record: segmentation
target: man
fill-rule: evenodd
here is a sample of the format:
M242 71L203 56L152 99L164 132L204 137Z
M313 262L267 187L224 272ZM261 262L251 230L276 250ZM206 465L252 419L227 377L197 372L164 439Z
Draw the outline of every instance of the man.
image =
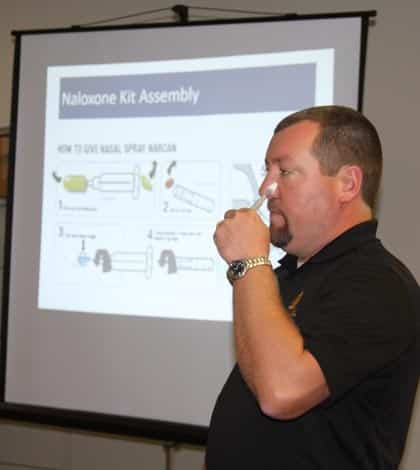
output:
M254 209L229 210L216 228L214 239L220 254L229 264L228 274L233 286L234 331L237 362L218 399L211 419L206 456L206 470L242 469L320 469L333 470L396 469L401 459L419 375L419 335L420 289L408 270L384 248L377 238L373 212L382 169L381 145L375 128L363 115L349 108L329 106L304 110L285 118L276 128L266 154L266 176L260 188L261 195L276 181L278 187L268 198L270 225L269 231ZM274 273L267 258L270 240L288 253Z

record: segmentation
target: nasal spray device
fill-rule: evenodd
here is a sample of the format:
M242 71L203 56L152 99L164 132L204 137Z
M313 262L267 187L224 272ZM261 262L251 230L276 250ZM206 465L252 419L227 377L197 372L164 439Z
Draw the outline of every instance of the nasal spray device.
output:
M258 198L250 207L250 209L259 210L262 205L265 201L268 198L276 191L277 187L277 182L273 182L266 188L265 193Z

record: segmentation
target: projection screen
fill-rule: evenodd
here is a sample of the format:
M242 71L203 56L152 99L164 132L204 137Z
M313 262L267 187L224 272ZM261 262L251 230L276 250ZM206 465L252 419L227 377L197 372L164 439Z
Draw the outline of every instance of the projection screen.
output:
M2 416L203 444L214 402L235 361L232 340L231 288L225 277L226 266L219 258L211 237L216 223L228 208L249 206L257 198L266 147L276 123L288 113L309 106L336 103L360 109L368 19L372 12L348 14L199 23L137 27L16 32L16 52L12 117L13 154L8 219L2 338ZM275 264L282 254L273 250ZM268 219L264 208L259 213L264 220Z

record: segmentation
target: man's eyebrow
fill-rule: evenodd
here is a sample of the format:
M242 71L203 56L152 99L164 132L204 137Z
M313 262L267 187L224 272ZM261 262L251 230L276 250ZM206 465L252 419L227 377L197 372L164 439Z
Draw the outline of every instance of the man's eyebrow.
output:
M270 158L266 157L265 160L265 165L268 166L268 164L278 163L282 163L290 159L290 156L288 155L278 155L278 156Z

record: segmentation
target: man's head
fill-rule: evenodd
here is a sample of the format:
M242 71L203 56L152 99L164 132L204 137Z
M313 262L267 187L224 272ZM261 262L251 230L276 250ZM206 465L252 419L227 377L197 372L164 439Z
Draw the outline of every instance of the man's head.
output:
M306 109L295 113L288 116L277 125L274 131L276 133L294 124L304 121L311 121L319 124L319 133L312 144L312 153L319 161L322 172L329 176L334 175L344 165L357 165L361 168L363 176L362 187L362 197L371 209L374 209L378 193L382 171L382 149L378 134L372 123L360 113L350 108L339 106L321 106Z
M371 218L380 180L382 164L381 145L375 129L371 123L359 113L348 108L333 106L306 109L289 116L279 123L268 148L266 159L267 175L261 187L262 192L275 180L278 184L278 189L269 199L268 206L270 213L270 227L272 243L283 248L303 259L310 257L327 243L351 226Z

